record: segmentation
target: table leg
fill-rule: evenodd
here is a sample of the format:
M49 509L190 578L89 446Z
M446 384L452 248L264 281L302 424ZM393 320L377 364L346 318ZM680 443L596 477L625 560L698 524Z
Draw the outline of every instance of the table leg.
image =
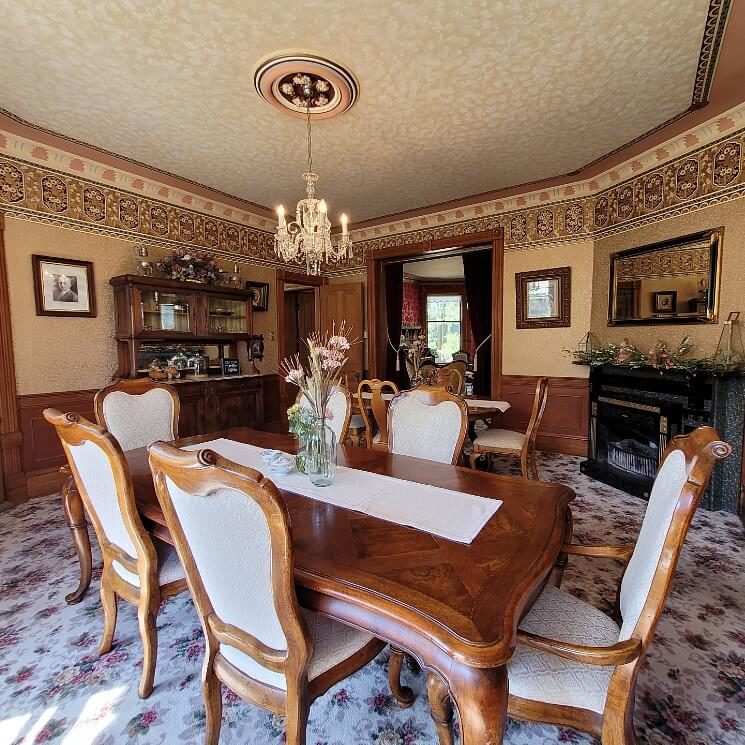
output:
M558 556L556 560L549 579L548 584L559 588L563 578L563 574L568 563L568 554L562 552ZM565 529L563 539L563 544L571 544L573 537L573 517L570 506L567 505L565 513Z
M498 668L486 669L474 668L454 662L449 675L448 684L453 702L458 712L461 732L461 745L502 745L507 716L508 686L507 665Z
M76 590L66 595L65 599L68 604L75 604L80 602L85 595L91 582L92 560L91 548L83 504L71 475L65 482L61 491L61 500L67 524L70 530L80 567L80 577L79 584Z
M452 726L453 712L453 707L448 686L437 673L430 672L428 676L427 690L430 713L435 724L439 745L454 745L454 738Z

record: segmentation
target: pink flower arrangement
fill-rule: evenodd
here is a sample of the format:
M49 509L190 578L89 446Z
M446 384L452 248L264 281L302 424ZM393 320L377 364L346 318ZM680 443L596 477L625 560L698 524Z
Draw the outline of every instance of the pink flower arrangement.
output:
M287 382L299 387L305 400L310 404L310 408L316 418L322 420L331 418L328 402L333 390L340 385L342 370L348 359L348 351L357 340L350 341L345 323L342 323L338 331L334 329L331 334L312 333L306 340L308 365L306 370L297 354L283 360L280 366L280 373Z

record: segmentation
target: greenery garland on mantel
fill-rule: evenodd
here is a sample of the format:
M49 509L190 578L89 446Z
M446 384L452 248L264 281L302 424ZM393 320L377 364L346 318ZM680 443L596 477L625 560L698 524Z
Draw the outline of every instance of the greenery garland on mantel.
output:
M693 345L689 336L685 336L676 349L671 349L666 341L659 340L646 354L626 338L620 344L612 343L602 345L593 334L589 333L582 339L577 350L563 350L573 357L574 364L591 366L612 365L633 369L650 368L662 371L669 370L686 372L692 374L699 372L711 372L715 373L734 372L739 369L739 365L723 365L717 362L716 355L708 358L692 358L688 357Z

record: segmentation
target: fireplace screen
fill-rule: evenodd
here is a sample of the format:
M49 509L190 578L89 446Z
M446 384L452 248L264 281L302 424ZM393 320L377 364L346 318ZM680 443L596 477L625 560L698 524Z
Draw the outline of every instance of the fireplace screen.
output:
M595 441L595 458L609 467L643 479L653 479L657 471L660 454L660 415L659 408L620 400L601 397L598 402Z

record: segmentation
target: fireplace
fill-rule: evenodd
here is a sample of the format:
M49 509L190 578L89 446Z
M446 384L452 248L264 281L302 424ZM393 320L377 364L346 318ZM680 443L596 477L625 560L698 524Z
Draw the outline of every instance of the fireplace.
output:
M650 368L633 369L608 365L592 369L590 379L591 406L589 456L580 466L583 473L642 498L648 498L661 456L671 438L707 424L715 427L722 438L733 446L733 456L717 465L703 502L705 507L740 512L745 388L745 377L736 375L716 376L705 374L692 375L679 371L661 371Z

